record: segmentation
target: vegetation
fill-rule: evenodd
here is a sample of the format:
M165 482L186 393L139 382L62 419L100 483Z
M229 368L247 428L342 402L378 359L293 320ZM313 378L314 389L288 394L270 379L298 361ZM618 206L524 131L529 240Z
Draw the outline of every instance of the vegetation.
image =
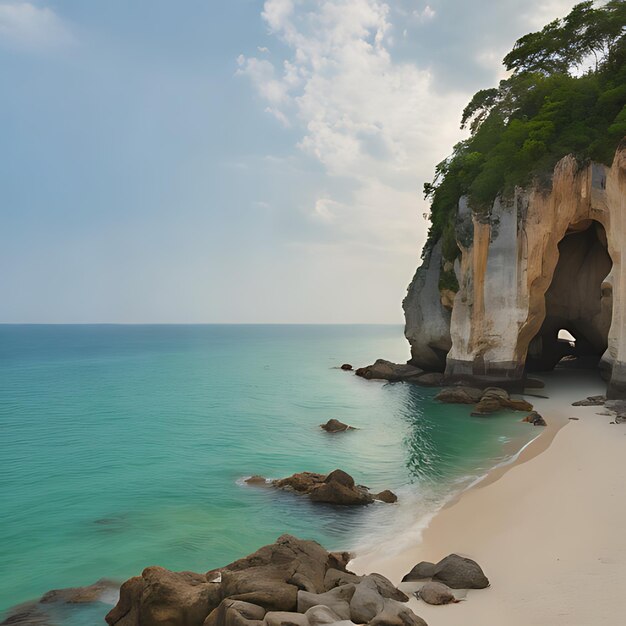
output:
M487 214L497 195L510 195L515 187L536 183L548 183L555 165L564 155L573 154L582 164L590 159L609 164L620 141L626 134L626 1L612 0L598 7L591 1L580 2L565 18L553 21L540 31L522 37L502 62L512 74L496 88L482 90L476 93L463 112L461 127L470 129L470 137L455 146L452 155L437 166L433 182L424 184L425 197L431 199L431 226L426 250L443 236L443 257L452 261L458 252L454 238L454 224L459 199L466 194L473 212Z

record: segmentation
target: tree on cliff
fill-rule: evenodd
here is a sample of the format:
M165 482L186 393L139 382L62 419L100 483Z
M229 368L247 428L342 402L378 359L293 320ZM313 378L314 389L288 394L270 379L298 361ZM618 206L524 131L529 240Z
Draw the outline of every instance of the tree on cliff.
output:
M540 31L523 36L504 59L504 65L512 74L496 88L484 89L475 94L463 112L461 126L470 130L469 138L455 146L452 155L437 166L433 181L424 185L425 196L431 199L429 245L443 237L444 258L453 259L457 252L454 224L459 199L466 195L473 212L487 214L497 195L508 195L519 185L548 183L555 164L565 155L573 154L582 162L591 159L609 164L619 142L626 134L626 1L612 0L598 7L589 0L577 4L565 18L552 21Z

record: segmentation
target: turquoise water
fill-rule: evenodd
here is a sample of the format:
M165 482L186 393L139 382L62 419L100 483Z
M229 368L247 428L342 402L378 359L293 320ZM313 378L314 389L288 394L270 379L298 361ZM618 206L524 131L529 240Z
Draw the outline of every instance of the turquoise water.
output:
M319 541L329 548L352 548L373 533L390 533L428 513L447 495L526 443L534 432L513 415L471 419L468 407L440 405L432 400L435 391L410 385L368 382L334 368L344 362L364 365L381 356L402 362L409 354L399 326L0 326L0 562L5 572L0 587L0 611L55 588L89 584L102 577L123 580L154 563L173 569L204 571L230 562L287 532ZM391 488L401 496L401 506L375 505L359 510L316 505L296 496L241 485L241 478L255 473L277 478L302 470L327 472L339 466L373 489ZM333 416L360 429L332 437L317 426ZM99 624L107 607L101 606L75 622Z

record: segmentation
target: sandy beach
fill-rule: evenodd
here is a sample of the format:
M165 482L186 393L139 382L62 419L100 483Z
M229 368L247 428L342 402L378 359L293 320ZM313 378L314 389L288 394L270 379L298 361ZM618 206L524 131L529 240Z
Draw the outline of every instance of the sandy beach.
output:
M453 552L476 559L492 582L489 589L468 592L466 601L446 606L430 606L413 598L409 605L432 626L530 626L617 626L626 620L626 596L623 592L623 582L626 578L626 534L623 529L626 518L626 474L623 468L626 444L626 424L610 424L612 417L600 414L604 407L574 407L570 404L587 396L604 393L603 381L590 378L590 373L556 371L547 377L545 389L536 392L549 398L528 397L548 423L542 434L524 449L516 460L508 466L496 468L483 480L442 509L423 532L421 539L394 551L383 545L377 552L360 555L350 564L357 573L378 571L397 583L419 561L436 561ZM400 587L407 591L416 588L406 584Z

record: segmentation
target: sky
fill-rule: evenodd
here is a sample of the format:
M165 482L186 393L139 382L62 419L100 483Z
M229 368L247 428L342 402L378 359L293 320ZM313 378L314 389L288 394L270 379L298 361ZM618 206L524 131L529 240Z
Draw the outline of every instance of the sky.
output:
M403 323L401 302L419 261L428 226L421 187L464 134L459 128L460 112L476 90L493 86L504 76L500 60L518 37L566 14L576 0L125 0L0 0L0 323Z

